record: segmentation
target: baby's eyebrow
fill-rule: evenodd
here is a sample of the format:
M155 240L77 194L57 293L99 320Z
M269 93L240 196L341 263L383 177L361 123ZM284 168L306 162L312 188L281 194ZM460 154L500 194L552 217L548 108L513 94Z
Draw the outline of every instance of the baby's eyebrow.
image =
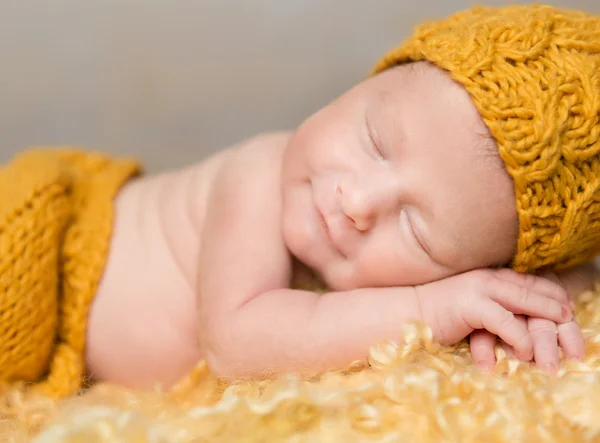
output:
M388 89L382 89L376 92L377 103L382 111L375 114L374 118L369 115L368 107L365 112L365 118L368 124L368 128L372 133L372 135L379 148L392 150L397 153L400 146L406 142L406 129L404 119L398 118L391 120L390 115L396 115L389 109L394 109L397 105L397 99ZM379 130L383 127L383 131Z
M483 160L493 166L503 168L504 166L500 156L497 144L495 139L487 127L484 123L479 122L475 126L472 131L474 135L471 148L475 153L476 160Z

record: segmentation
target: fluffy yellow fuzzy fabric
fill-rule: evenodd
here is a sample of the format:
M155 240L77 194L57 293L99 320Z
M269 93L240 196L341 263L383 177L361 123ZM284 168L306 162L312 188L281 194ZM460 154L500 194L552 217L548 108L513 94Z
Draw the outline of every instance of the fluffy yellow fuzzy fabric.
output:
M60 401L42 397L28 397L13 387L3 393L1 405L0 442L112 442L161 442L411 442L459 442L542 441L561 442L600 441L600 284L595 291L581 294L577 300L577 316L587 340L587 356L584 363L569 362L563 365L558 377L551 377L529 366L507 358L498 350L499 363L493 373L482 373L472 365L467 343L445 348L432 342L426 328L410 324L403 344L383 343L372 349L369 368L354 367L342 372L328 373L311 380L301 380L291 375L276 380L224 385L214 378L202 364L187 378L169 392L140 393L105 384L96 385L82 395Z

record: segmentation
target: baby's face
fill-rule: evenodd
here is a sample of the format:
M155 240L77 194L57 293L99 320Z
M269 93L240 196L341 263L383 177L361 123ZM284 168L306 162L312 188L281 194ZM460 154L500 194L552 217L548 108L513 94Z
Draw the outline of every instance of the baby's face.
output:
M342 290L360 287L399 286L422 284L479 267L505 265L513 255L518 229L512 181L505 170L493 140L465 90L436 68L422 62L389 70L363 82L311 117L298 128L286 149L282 173L283 233L286 245L295 256L318 272L333 289Z

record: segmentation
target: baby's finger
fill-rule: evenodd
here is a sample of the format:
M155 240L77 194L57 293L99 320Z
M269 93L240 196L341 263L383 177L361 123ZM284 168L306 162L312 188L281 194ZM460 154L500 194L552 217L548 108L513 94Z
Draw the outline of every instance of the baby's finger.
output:
M559 360L557 334L557 327L555 322L539 318L529 318L528 323L528 329L531 335L533 341L534 351L534 358L537 366L550 373L555 374L558 368Z
M560 323L564 323L572 320L573 314L571 306L567 303L562 303L553 298L534 292L526 286L522 286L507 280L503 280L499 285L492 285L488 288L490 297L504 308L513 313L542 318Z
M481 315L481 325L477 325L469 324L474 329L484 329L498 336L513 348L518 359L526 362L531 361L533 354L533 342L529 332L527 326L512 314L501 306L493 302L487 303L481 308L484 310Z
M558 326L558 339L563 352L564 357L567 359L574 359L583 361L585 357L585 343L583 335L579 326L575 321L570 321L572 322L565 323Z
M546 271L543 272L538 275L528 274L521 274L507 268L503 268L498 270L496 275L499 279L507 281L517 285L525 287L536 293L547 296L562 303L568 303L569 298L566 290L556 275Z
M500 341L500 346L504 351L506 354L506 358L517 358L515 354L514 349L509 345L503 341ZM526 317L522 315L516 315L515 317L517 321L518 321L526 327L527 327L527 317Z
M494 347L497 340L496 336L484 329L474 330L470 335L469 342L473 360L477 366L486 369L491 369L495 364L496 360L494 351Z
M500 346L504 351L506 354L506 358L513 358L513 359L517 358L514 351L512 347L507 344L501 341Z

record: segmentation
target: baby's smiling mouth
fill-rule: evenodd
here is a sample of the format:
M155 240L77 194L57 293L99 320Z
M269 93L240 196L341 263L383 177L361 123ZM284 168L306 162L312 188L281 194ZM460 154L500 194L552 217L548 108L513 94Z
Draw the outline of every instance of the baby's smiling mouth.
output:
M319 220L322 227L329 241L333 244L333 240L330 232L329 227L325 218L321 211L317 208L317 211L319 216Z
M334 250L339 254L346 257L343 251L340 249L335 240L326 216L325 217L324 212L320 207L315 200L315 206L317 211L319 223L320 224L325 235L329 243Z

